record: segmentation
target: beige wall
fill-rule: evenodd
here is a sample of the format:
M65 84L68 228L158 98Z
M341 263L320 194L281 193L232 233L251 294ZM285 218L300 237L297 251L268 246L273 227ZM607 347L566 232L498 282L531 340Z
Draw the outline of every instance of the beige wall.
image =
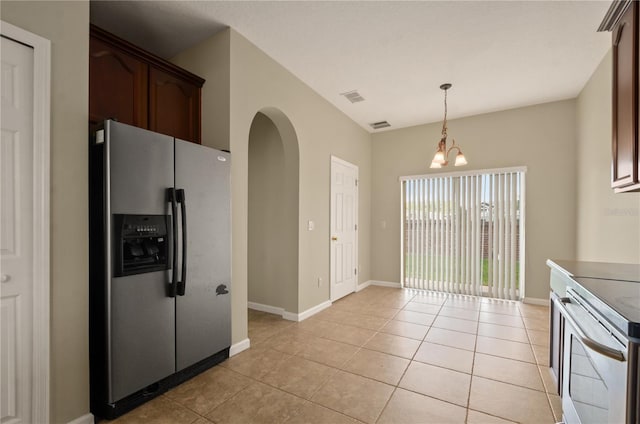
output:
M462 147L470 164L462 168L447 167L439 171L428 169L441 131L441 122L373 134L372 253L372 279L395 282L400 280L400 188L398 178L402 176L477 169L487 169L527 165L526 184L526 259L525 297L548 298L549 274L544 261L548 258L572 259L575 254L575 178L576 166L571 154L576 148L575 100L557 102L452 120L448 125L449 133ZM456 101L453 93L449 101Z
M248 301L281 308L289 312L298 313L298 264L296 259L298 252L298 161L297 140L290 140L286 143L276 125L272 120L262 113L258 113L252 123L249 137L248 213Z
M221 150L229 150L229 128L230 120L229 116L230 88L230 31L223 31L218 34L183 52L171 60L173 62L206 79L202 94L201 108L202 144L211 147Z
M88 330L88 245L87 187L88 72L89 2L12 2L2 1L0 19L51 40L51 280L51 419L53 423L65 423L89 412Z
M329 299L329 210L330 156L335 155L359 166L360 178L360 226L359 243L360 283L369 279L369 237L370 219L371 163L371 147L369 134L239 34L231 30L231 149L236 164L241 161L246 164L248 132L256 112L266 107L274 107L282 111L289 119L295 129L299 143L300 162L299 233L299 312L303 311ZM238 195L246 200L246 182L240 185ZM307 231L307 220L315 221L315 230ZM317 286L317 277L323 278L322 287Z
M628 263L640 263L640 192L615 194L610 186L611 172L611 112L612 54L610 50L583 89L577 100L577 134L578 138L577 161L577 260Z
M360 178L359 247L360 283L369 280L370 235L371 152L370 135L289 72L235 31L230 29L176 57L174 62L205 78L204 95L209 97L210 83L215 74L211 70L219 51L211 47L217 41L229 36L230 88L229 136L232 159L232 273L233 283L232 300L233 344L247 337L246 307L247 303L248 235L248 142L251 125L257 113L267 108L282 112L290 121L299 143L299 216L297 222L299 231L298 274L298 312L304 311L329 299L329 206L330 156L335 155L359 166ZM216 128L203 126L203 139L206 143L215 136ZM307 231L307 220L315 221L315 230ZM324 281L320 288L317 284L318 276ZM210 112L203 108L204 115Z

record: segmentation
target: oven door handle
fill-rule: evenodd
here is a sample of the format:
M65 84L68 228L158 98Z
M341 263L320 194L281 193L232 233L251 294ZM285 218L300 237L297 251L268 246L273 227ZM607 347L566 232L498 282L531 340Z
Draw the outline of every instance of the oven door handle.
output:
M623 352L600 343L588 337L582 329L570 314L566 307L563 305L566 303L571 303L570 298L566 297L561 298L555 298L554 302L565 319L565 320L569 322L577 334L578 337L582 343L594 351L605 356L625 363L626 359Z

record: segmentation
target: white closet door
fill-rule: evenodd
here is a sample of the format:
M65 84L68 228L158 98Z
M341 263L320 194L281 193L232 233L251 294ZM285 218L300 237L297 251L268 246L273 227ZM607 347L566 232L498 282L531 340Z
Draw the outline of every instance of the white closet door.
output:
M0 177L0 305L0 422L14 424L32 422L31 411L33 340L33 173L33 49L3 37L1 41L1 78L0 82L1 100Z

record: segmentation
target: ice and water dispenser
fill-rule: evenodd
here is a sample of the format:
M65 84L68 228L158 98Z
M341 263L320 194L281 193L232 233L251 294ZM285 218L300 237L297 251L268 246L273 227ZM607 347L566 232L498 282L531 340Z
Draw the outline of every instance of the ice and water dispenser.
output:
M114 277L118 277L149 272L165 270L170 269L169 252L171 228L170 217L166 215L136 215L114 214L113 230L114 242Z

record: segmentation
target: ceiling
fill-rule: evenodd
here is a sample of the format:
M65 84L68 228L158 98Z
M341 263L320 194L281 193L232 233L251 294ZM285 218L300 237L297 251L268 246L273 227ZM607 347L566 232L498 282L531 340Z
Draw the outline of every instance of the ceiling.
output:
M393 129L442 120L444 95L438 86L448 81L454 85L448 95L449 119L576 97L610 47L611 33L597 33L596 29L610 5L609 1L195 1L91 1L91 22L167 59L227 27L231 27L248 39L365 129L373 132L370 123L387 119ZM339 94L356 89L366 101L353 104Z

